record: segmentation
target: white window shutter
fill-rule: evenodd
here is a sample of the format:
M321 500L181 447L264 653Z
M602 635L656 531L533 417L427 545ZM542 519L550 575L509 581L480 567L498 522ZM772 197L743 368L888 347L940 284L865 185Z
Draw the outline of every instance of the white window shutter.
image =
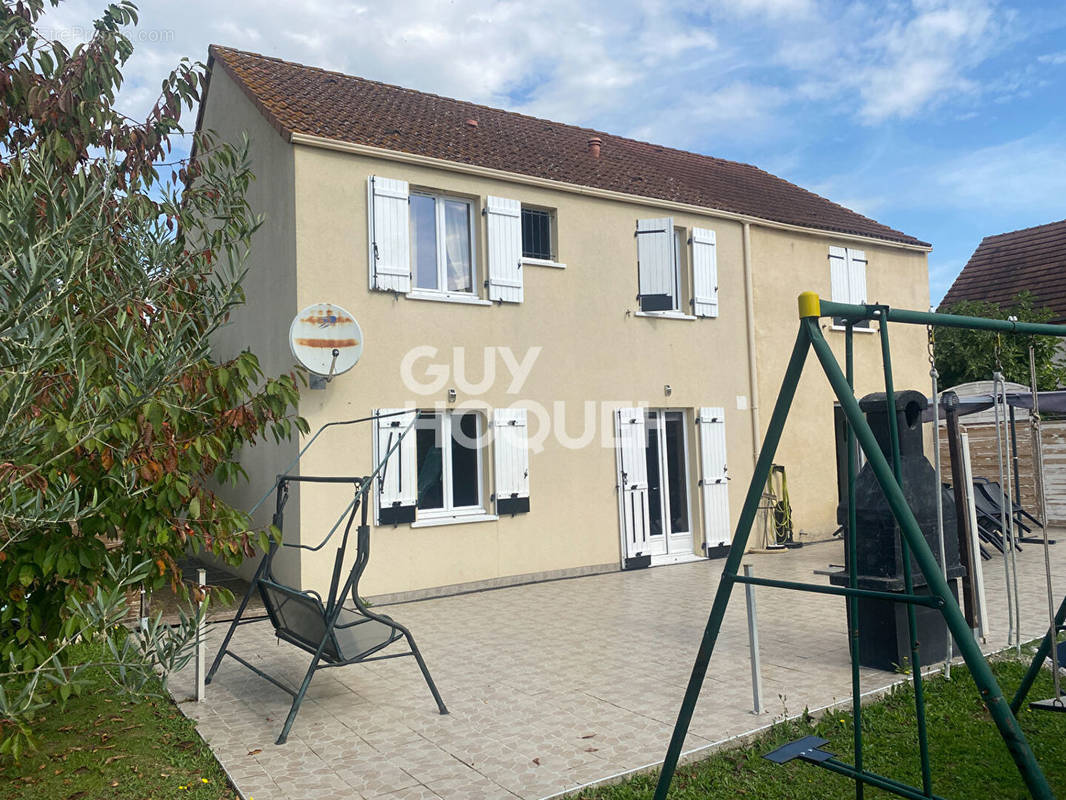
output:
M620 522L624 544L623 551L623 563L626 568L643 565L633 560L643 556L648 549L649 523L649 510L646 453L646 425L644 408L620 408L616 413L618 481L620 504Z
M415 520L417 500L417 457L416 432L411 424L418 412L402 409L377 409L376 416L408 411L398 416L389 416L375 420L376 432L375 464L387 458L387 463L379 474L375 490L378 506L378 523L382 525L407 523ZM406 435L398 439L407 430Z
M847 262L847 252L845 248L829 246L829 255L832 301L843 303L851 303L849 272Z
M488 196L486 200L485 214L487 223L488 249L488 295L490 300L521 303L523 299L523 282L521 264L522 249L521 206L520 201Z
M691 246L693 274L693 314L702 317L718 317L718 275L716 249L716 236L713 230L695 227L692 229Z
M709 555L714 549L729 545L732 539L729 508L726 433L723 407L700 407L697 419L701 471L700 490L703 512L703 522L705 549Z
M370 243L370 272L372 289L383 291L406 293L411 291L409 188L407 181L371 176L368 182L368 196Z
M495 460L495 490L496 511L497 515L524 513L530 511L529 488L529 460L527 410L523 408L494 409L493 417Z
M636 237L637 243L639 291L638 296L641 311L653 311L670 310L674 308L674 227L672 218L637 220Z
M849 302L855 304L867 304L866 272L867 262L864 251L847 249L848 277L850 296Z

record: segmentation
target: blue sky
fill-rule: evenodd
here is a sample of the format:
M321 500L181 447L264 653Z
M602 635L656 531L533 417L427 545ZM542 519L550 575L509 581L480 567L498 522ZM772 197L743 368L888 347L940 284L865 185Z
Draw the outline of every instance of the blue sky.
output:
M205 61L208 43L218 43L754 164L934 245L929 261L932 300L939 300L983 236L1066 218L1066 5L1062 1L922 0L847 3L810 0L706 0L701 2L529 0L422 0L390 3L313 0L296 4L142 0L135 55L129 64L121 103L132 114L144 114L167 70L182 56ZM49 13L43 28L69 42L81 38L103 1L74 0Z

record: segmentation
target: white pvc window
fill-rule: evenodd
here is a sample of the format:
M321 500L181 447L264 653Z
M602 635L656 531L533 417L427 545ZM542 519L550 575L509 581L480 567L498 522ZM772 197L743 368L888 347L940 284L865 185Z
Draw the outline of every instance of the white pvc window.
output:
M682 264L685 248L684 244L685 240L685 231L681 228L674 228L673 288L672 297L673 306L671 310L678 311L681 309L682 276Z
M480 414L474 411L458 412L421 412L416 423L417 505L419 519L484 513L483 499L483 427Z
M414 290L469 295L476 294L475 285L474 216L471 202L464 199L423 193L410 193L411 270Z
M832 298L834 302L860 305L867 303L867 260L864 251L848 248L829 246L829 257ZM870 320L864 320L856 323L854 327L858 329L870 329ZM833 323L835 327L843 327L846 321L841 318L834 318Z

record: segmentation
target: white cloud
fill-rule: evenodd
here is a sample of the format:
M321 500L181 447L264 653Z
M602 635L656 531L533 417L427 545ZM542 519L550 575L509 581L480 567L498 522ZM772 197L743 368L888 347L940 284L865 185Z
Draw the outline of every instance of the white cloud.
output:
M898 20L874 39L875 51L880 51L881 61L859 72L859 90L864 102L863 113L867 120L875 123L894 116L906 117L918 113L929 105L959 93L972 94L979 85L966 77L967 69L981 62L997 43L1000 30L993 23L992 5L984 0L925 0L914 5L920 12L906 21Z
M1037 60L1041 63L1052 65L1059 65L1066 64L1066 51L1060 51L1054 53L1046 54L1039 56Z
M244 0L221 4L190 0L179 6L160 0L142 0L140 39L127 73L131 81L121 100L132 113L142 114L152 101L166 67L183 55L205 60L208 43L215 42L428 91L624 133L666 134L668 144L695 145L704 130L712 140L760 137L787 118L790 107L813 102L832 104L832 112L872 124L895 118L908 118L943 103L980 92L982 85L967 74L996 48L1009 15L998 11L994 0L900 0L884 5L803 0L689 0L677 3L654 0L590 1L577 6L570 0L504 0L486 5L482 0L410 0L404 3L304 2L296 16L288 6ZM88 31L102 0L72 0L46 15L50 28Z
M925 193L927 201L947 206L987 209L997 209L1003 212L1026 212L1041 213L1048 209L1059 209L1058 218L1062 218L1062 198L1066 196L1066 144L1060 134L1050 132L1017 139L998 145L975 150L947 162L933 172L929 188Z
M730 0L718 4L720 10L725 13L741 16L760 16L773 18L782 17L795 17L810 14L814 9L815 5L814 0Z

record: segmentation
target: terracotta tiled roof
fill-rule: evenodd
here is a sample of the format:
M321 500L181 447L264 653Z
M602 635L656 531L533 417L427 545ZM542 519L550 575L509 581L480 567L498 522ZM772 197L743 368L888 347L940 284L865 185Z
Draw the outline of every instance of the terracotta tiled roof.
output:
M1055 322L1066 322L1066 220L987 237L982 241L943 299L940 307L945 308L960 300L986 300L1006 305L1010 303L1020 291L1029 290L1036 296L1037 305L1050 307L1056 312Z
M298 133L647 197L681 202L809 228L863 235L900 243L926 244L750 165L710 157L398 87L219 46L210 47L210 64L222 66L285 138ZM588 139L594 135L602 139L601 157L593 158L588 149Z

